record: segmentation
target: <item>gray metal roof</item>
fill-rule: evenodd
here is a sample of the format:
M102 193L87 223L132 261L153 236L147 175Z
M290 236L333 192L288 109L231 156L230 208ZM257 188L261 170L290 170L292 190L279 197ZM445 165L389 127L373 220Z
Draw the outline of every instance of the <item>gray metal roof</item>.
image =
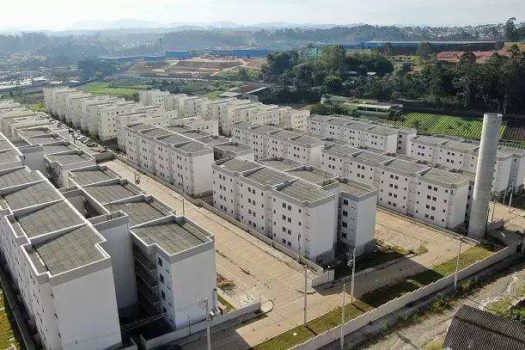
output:
M324 142L320 139L316 137L308 135L302 135L289 141L292 144L296 144L306 148L309 147L318 147L324 145Z
M230 171L235 172L243 172L255 169L259 167L260 167L260 165L251 161L234 158L229 160L228 160L221 164L219 165L222 167Z
M415 136L412 140L412 142L416 142L429 145L442 145L449 140L437 137L436 137L421 135L417 135L419 136Z
M444 148L460 152L472 152L476 151L479 147L479 145L472 143L468 142L464 142L453 140L451 140L446 142L443 146Z
M385 164L384 169L389 171L406 173L411 174L417 174L430 168L426 165L401 159L394 159L386 165Z
M295 176L309 182L320 185L325 183L330 180L334 178L333 174L324 171L320 169L309 167L304 167L304 168L293 170L287 171L288 174Z
M26 137L34 137L40 135L44 135L52 133L52 132L46 129L42 129L38 128L39 129L27 129L19 130L19 134L20 134Z
M59 195L55 188L48 183L43 181L3 195L3 198L12 210L16 210L22 208L44 203L60 199Z
M266 185L273 186L289 181L293 180L293 177L289 176L285 174L269 168L263 168L256 170L252 173L245 175L245 177L262 185Z
M335 144L331 146L324 149L324 152L327 153L339 156L348 156L352 154L354 154L361 151L360 149L345 145L343 145Z
M155 138L170 135L172 134L172 132L161 128L153 128L155 129L139 131L141 134L146 136L149 137L153 137Z
M223 144L229 142L229 140L227 137L221 136L210 136L212 135L201 138L198 141L205 144L212 145L216 145Z
M94 169L96 170L83 170L73 171L69 173L74 176L74 180L81 186L83 186L99 182L116 178L112 173L106 170Z
M139 131L149 129L155 128L152 126L147 124L139 123L137 124L136 124L128 126L128 128L135 131Z
M292 138L300 136L301 134L297 132L288 130L283 130L279 129L279 131L272 133L268 136L271 138L284 141L290 140Z
M172 222L154 225L143 227L133 228L132 231L135 234L148 245L156 244L168 254L173 255L198 246L206 242L201 237L202 233L199 232L193 225L188 222L184 222L180 224L173 221Z
M95 246L104 240L89 226L85 225L69 232L34 245L34 251L30 256L35 265L40 265L54 275L69 271L95 262L106 258L101 251Z
M270 125L258 125L260 126L254 125L252 132L258 134L266 134L282 131L282 129L276 126Z
M143 201L135 202L131 202L115 204L111 204L105 205L105 208L111 212L124 211L129 217L130 226L134 226L143 223L148 222L165 216L171 211L159 203L155 199L150 202Z
M98 201L102 203L107 203L131 197L135 196L137 193L127 184L124 185L120 184L110 184L106 185L102 184L103 185L96 185L83 188L92 196Z
M21 138L17 138L19 139L12 139L11 142L15 147L23 147L31 145L25 140Z
M453 318L445 339L444 344L444 348L457 349L510 350L525 350L525 325L495 315L466 305L463 305Z
M209 136L208 134L195 130L191 130L189 131L181 132L180 134L189 138L196 139L198 139Z
M65 201L61 201L19 216L16 219L20 226L26 233L28 237L32 237L81 224L84 223L83 218L78 215Z
M372 133L385 136L397 134L399 132L395 129L382 126L376 126L368 132Z
M327 192L313 185L300 180L291 183L286 185L278 191L280 192L301 201L314 202L325 198L331 195Z
M375 125L366 123L356 122L354 122L348 126L350 129L359 130L369 130L375 127Z
M82 162L91 160L94 159L90 157L86 154L83 153L79 154L54 154L46 156L52 161L55 161L61 164L69 164Z
M42 180L42 177L38 173L29 171L27 168L22 168L16 170L10 171L1 175L0 176L0 189L37 181Z
M349 179L339 179L339 183L341 184L341 191L350 194L352 194L359 197L360 196L366 195L373 192L377 191L377 189L373 186L360 182Z
M187 142L188 142L192 140L188 138L178 134L171 134L171 135L164 137L162 137L158 138L158 142L159 141L166 144L173 145L181 144Z
M229 152L233 154L238 153L244 153L247 151L251 151L253 150L249 147L241 144L230 143L226 143L228 144L224 144L213 146L213 148L226 152Z
M53 136L43 136L41 137L32 137L27 139L32 145L39 144L41 145L50 143L54 143L58 141L62 141L63 140L59 137Z
M72 145L58 144L54 145L50 144L43 146L44 152L44 154L50 154L64 152L74 150L76 149L76 147Z
M367 151L363 151L359 153L352 156L354 160L360 160L367 161L369 162L382 164L392 159L392 157L372 152Z
M176 133L180 133L183 132L188 131L188 129L182 126L169 126L167 127L163 127L166 129L172 131Z
M437 168L432 168L420 177L427 181L440 183L447 185L459 185L465 183L469 183L470 177L462 173L454 172L449 171Z
M285 158L276 158L272 159L265 159L258 161L260 163L271 168L282 171L285 171L297 168L302 166L302 164L296 162Z
M6 150L13 149L13 146L6 140L0 140L0 150Z
M257 127L257 125L246 121L243 121L235 123L233 127L236 128L240 129L247 130Z
M196 152L200 151L204 149L209 149L207 146L199 142L195 141L191 141L191 142L176 146L177 149L188 152ZM212 151L210 148L210 152Z
M18 160L19 154L17 151L13 150L3 150L5 151L0 151L0 163L5 163L14 162Z

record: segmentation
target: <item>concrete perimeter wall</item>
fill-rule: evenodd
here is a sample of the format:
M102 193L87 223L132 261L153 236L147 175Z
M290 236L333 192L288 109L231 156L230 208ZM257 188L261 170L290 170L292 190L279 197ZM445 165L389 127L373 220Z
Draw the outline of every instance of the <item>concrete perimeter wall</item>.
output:
M408 304L430 295L449 286L453 285L454 281L454 274L439 280L433 283L401 296L386 303L345 323L343 327L345 336L346 335L356 331L372 322L382 318L402 308ZM516 253L516 246L509 246L482 260L459 271L458 276L458 280L462 280L498 262L503 260ZM295 346L293 350L314 350L332 343L340 338L340 327L336 327L311 339L305 343Z
M145 349L147 350L162 346L175 341L199 332L206 329L206 320L195 324L190 327L181 328L172 332L164 334L156 338L146 339L141 335L140 338L141 349ZM256 315L261 309L261 303L259 302L247 306L243 308L234 310L223 315L215 317L211 322L211 326L213 327L220 324L231 321L237 318L251 314Z

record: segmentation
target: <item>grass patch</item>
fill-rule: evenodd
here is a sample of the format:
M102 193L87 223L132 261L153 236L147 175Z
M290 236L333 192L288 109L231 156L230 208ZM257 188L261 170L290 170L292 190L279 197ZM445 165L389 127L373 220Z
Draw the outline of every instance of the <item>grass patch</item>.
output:
M382 241L376 240L376 249L373 253L367 254L356 262L356 272L358 272L369 268L378 266L383 264L403 257L411 253L411 252L401 247L384 244ZM352 272L352 268L345 263L338 265L335 269L335 280L347 276L349 276Z
M525 298L525 284L522 283L511 295L505 297L500 300L487 305L486 309L500 316L510 318L512 313L512 305L515 301L520 299Z
M137 93L141 90L149 89L149 85L138 85L123 87L119 87L115 86L110 83L100 82L95 82L93 83L89 83L81 87L81 89L87 92L95 94L104 94L114 96L122 97L128 99L135 99Z
M444 347L444 339L442 338L438 338L425 345L423 349L426 350L442 350Z
M5 299L4 294L2 289L0 289L0 349L4 349L9 347L13 344L18 348L20 348L19 336L17 330L15 321Z
M444 277L451 275L455 273L456 263L456 257L427 270L423 271L395 284L383 287L365 294L361 298L362 301L371 306L376 307L405 294L416 290L424 286L434 282ZM461 253L459 266L460 270L491 255L493 253L485 247L481 246L475 246Z
M224 298L218 294L217 295L218 301L223 305L224 305L226 309L224 310L227 312L234 310L235 310L235 307Z
M301 325L268 340L254 347L255 350L284 350L304 342L317 335L327 331L341 324L341 313L342 307L339 307L321 316L308 322L306 326ZM345 306L345 322L355 318L365 312L370 310L369 307L358 300L355 300L354 304L349 304Z
M35 103L34 103L29 106L31 110L35 111L36 112L47 112L47 108L43 102L37 102Z

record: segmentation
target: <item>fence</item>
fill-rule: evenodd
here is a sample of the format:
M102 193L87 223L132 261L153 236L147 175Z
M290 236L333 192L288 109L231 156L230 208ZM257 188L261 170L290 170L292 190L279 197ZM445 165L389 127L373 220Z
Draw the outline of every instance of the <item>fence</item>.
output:
M206 329L207 325L207 321L201 321L201 322L194 324L189 327L181 328L172 332L164 334L154 338L146 339L140 334L140 339L141 349L152 349L175 341L202 331ZM211 321L211 327L219 325L223 323L228 322L243 316L249 315L251 314L254 318L261 309L261 303L256 303L251 305L250 305L243 308L234 310L226 314L218 316Z
M345 335L349 334L356 331L372 322L376 321L404 307L409 304L454 284L454 275L450 275L418 289L390 301L345 323L343 327L343 331ZM509 246L486 258L459 271L458 276L458 280L466 278L516 253L516 246ZM336 327L311 339L308 341L294 347L293 350L314 350L336 341L340 338L340 328Z

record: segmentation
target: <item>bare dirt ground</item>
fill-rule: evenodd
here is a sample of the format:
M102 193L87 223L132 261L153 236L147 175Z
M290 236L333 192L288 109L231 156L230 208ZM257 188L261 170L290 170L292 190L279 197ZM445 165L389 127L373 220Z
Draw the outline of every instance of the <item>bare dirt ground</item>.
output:
M519 281L525 281L525 262L507 270L498 278L480 289L468 298L458 300L451 309L445 311L444 313L425 317L409 327L396 331L383 337L374 343L359 347L359 349L378 350L390 349L403 350L424 349L432 343L437 343L445 338L449 326L453 316L463 304L482 309L486 308L491 303L500 300L505 297L512 296L519 284Z

